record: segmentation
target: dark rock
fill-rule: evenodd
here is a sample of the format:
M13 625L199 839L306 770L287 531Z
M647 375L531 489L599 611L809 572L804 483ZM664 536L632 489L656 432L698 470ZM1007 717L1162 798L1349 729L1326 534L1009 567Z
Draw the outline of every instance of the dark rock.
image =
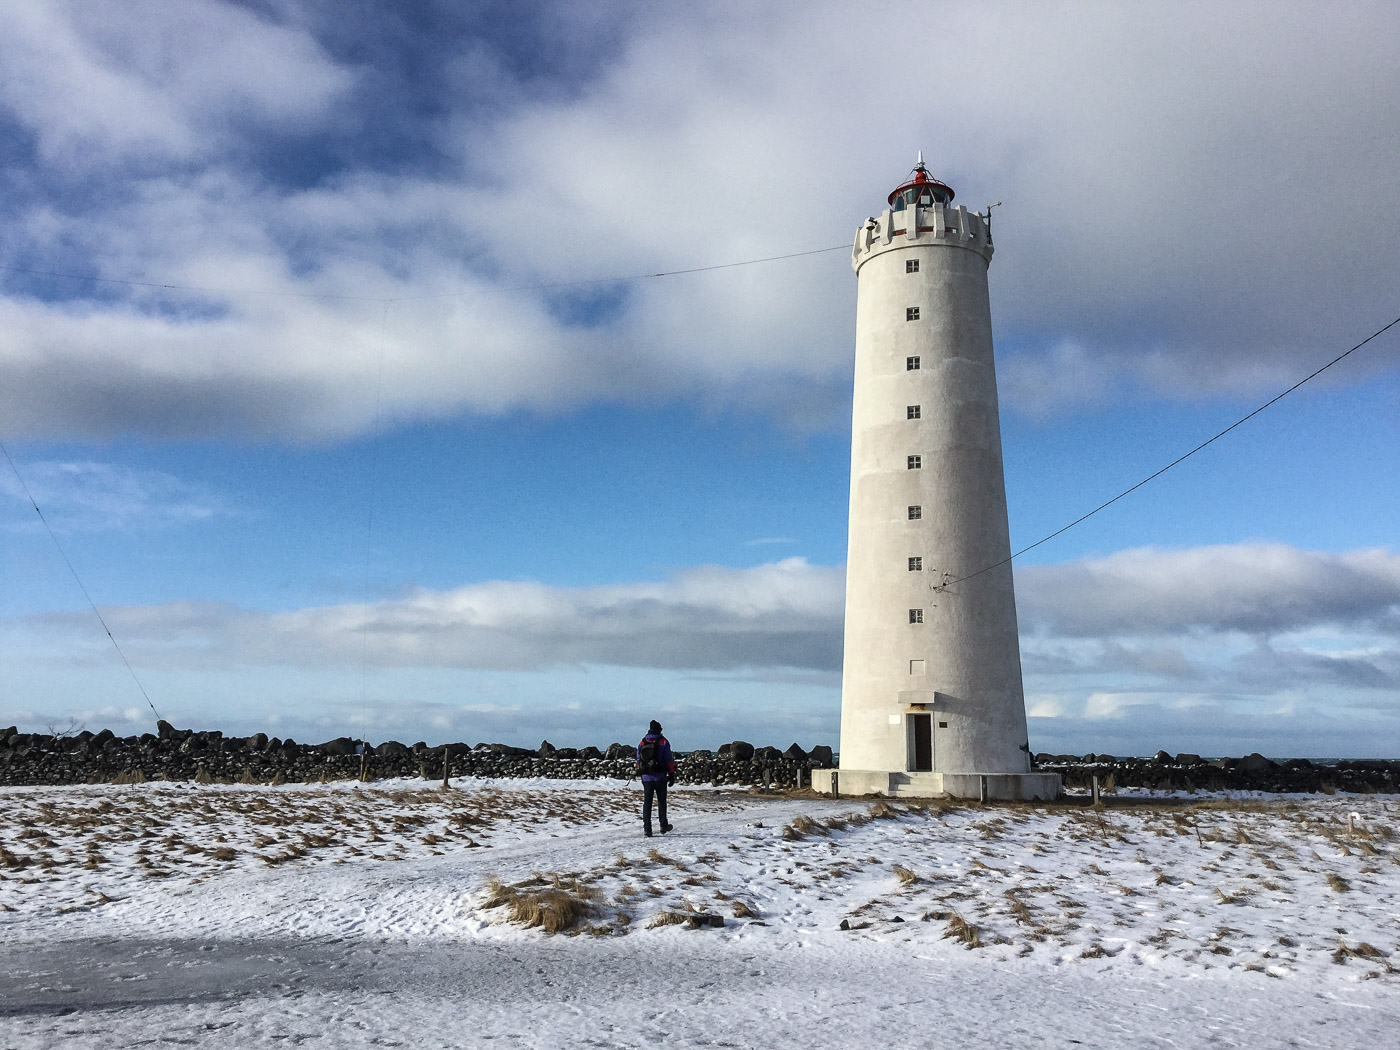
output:
M540 758L549 758L554 756L557 750L549 741L545 740L541 742L537 752Z
M157 729L160 739L172 739L177 731L170 723L160 718L157 723Z
M1169 764L1173 762L1173 757L1168 753L1163 750L1159 750L1153 757L1153 761L1159 764Z
M356 741L347 736L341 736L316 746L316 749L327 755L334 756L345 756L355 754L356 746Z
M606 750L605 755L606 759L611 760L621 760L630 759L635 757L635 751L631 746L615 742L609 745Z
M597 747L590 745L578 750L578 758L585 760L597 760L603 757L602 753Z
M395 757L406 756L410 753L410 749L402 743L395 740L387 740L375 746L374 752L377 756L386 757Z
M1277 768L1276 764L1256 752L1240 760L1236 768L1241 771L1249 773L1256 772L1261 772Z
M736 761L743 762L752 761L755 751L754 746L744 741L736 740L726 745L722 745L720 749L720 756L729 758Z
M1183 766L1194 766L1203 764L1201 756L1190 753L1178 753L1175 759L1176 763Z
M815 768L831 768L834 764L834 756L832 748L827 745L816 745L809 753L809 760Z
M247 738L247 747L255 751L262 751L267 749L270 741L266 734L259 732Z
M782 753L782 757L798 762L805 762L808 757L808 753L795 742L786 750Z

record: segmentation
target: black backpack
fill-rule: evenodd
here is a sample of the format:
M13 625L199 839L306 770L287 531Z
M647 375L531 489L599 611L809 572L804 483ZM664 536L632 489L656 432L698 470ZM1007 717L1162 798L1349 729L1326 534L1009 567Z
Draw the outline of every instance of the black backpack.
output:
M657 774L662 772L659 756L659 744L657 740L652 738L642 740L638 750L638 771L644 775Z

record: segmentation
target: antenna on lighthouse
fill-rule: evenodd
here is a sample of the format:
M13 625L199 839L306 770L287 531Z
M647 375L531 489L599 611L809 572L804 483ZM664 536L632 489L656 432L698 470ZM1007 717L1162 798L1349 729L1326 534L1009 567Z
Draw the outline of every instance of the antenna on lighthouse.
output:
M920 149L917 154L916 170L923 170L925 167L922 156L922 152Z

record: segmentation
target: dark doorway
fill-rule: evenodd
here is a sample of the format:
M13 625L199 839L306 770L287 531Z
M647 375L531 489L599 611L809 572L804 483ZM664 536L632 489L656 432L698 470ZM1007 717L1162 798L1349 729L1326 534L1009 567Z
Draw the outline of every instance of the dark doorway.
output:
M932 732L932 716L928 714L909 714L910 747L910 771L932 771L933 761Z

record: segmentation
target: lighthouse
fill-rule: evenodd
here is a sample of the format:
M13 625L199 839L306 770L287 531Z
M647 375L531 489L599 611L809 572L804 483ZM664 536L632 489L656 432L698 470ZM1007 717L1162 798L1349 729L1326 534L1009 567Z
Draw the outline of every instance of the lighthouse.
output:
M1020 799L1055 798L1060 777L1031 770L1009 541L988 287L988 269L993 253L990 216L954 204L954 189L930 175L920 158L908 179L888 194L888 207L858 228L851 257L858 280L842 704L839 770L814 773L814 787L832 793Z

